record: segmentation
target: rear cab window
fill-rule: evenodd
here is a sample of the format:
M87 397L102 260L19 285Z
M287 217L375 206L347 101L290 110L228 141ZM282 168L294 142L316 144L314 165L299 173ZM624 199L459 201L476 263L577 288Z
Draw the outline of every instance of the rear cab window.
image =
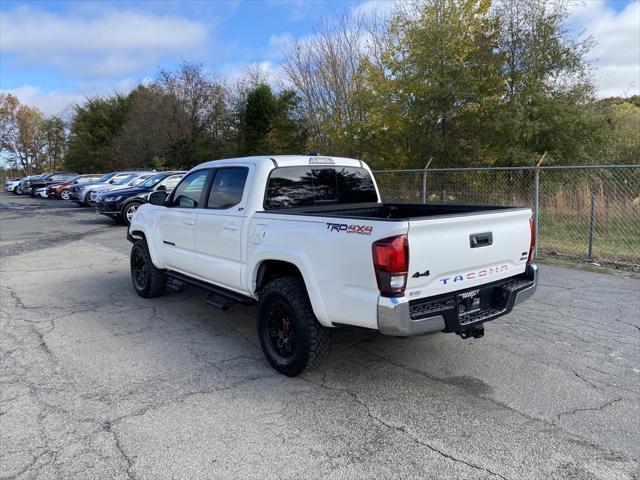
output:
M358 167L328 166L295 166L275 168L270 174L267 184L264 205L265 210L339 204L368 203L378 203L378 197L375 186L370 174L366 169Z

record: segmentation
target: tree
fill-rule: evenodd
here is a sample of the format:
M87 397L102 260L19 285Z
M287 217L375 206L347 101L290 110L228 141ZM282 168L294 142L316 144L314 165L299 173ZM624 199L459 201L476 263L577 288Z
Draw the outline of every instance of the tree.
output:
M39 110L24 105L20 105L16 110L15 121L15 133L10 141L10 151L15 165L29 175L33 174L41 170L44 166L46 162L45 152L46 140L46 135L44 126L45 122L44 117Z
M504 104L496 123L497 127L494 143L500 163L512 165L524 162L546 151L548 163L554 161L578 163L587 159L594 146L585 139L597 143L600 139L602 122L587 105L593 101L594 88L584 56L592 45L590 38L574 38L567 29L566 22L569 13L567 0L548 1L542 0L504 0L496 9L495 14L500 23L500 32L498 48L505 58L503 69L504 88Z
M307 132L302 119L298 114L298 100L296 94L288 89L275 96L269 86L261 83L248 93L242 123L242 151L244 155L267 154L290 154L299 153L305 148Z
M363 40L366 33L366 25L362 18L344 15L329 21L323 21L312 35L304 39L293 42L286 51L283 67L298 96L309 134L309 146L322 152L340 153L349 156L360 156L357 127L364 121L364 112L357 93L359 89L357 73L367 45Z
M114 141L122 131L128 110L128 98L121 95L116 95L109 97L97 97L88 99L84 105L75 106L75 114L71 123L68 149L65 161L66 168L80 172L105 172L120 167L116 159L114 148Z
M66 148L67 133L65 123L59 116L52 116L45 119L43 125L45 141L44 149L47 163L48 170L52 171L62 167Z
M118 164L125 168L156 167L163 167L168 166L168 156L171 145L178 139L180 135L178 126L172 121L171 117L175 102L172 97L162 92L158 85L152 84L148 86L140 85L129 94L128 101L129 105L124 126L114 142L114 155Z
M175 129L176 136L173 140L169 149L170 165L189 167L213 158L219 158L228 151L230 127L233 124L227 104L228 93L224 85L205 72L202 64L183 62L176 72L161 70L156 83L162 92L171 99L170 119Z
M15 136L17 132L16 117L17 112L20 106L19 100L13 95L4 93L0 93L0 153L11 150Z
M387 157L397 165L421 167L427 158L433 157L440 163L458 165L477 160L480 155L486 126L498 107L501 91L501 56L495 49L498 33L498 23L491 13L489 0L431 0L420 4L411 12L399 11L390 23L384 39L379 62L365 61L359 73L363 86L361 94L367 109L367 122L370 130L367 142L371 147L367 157L379 164Z

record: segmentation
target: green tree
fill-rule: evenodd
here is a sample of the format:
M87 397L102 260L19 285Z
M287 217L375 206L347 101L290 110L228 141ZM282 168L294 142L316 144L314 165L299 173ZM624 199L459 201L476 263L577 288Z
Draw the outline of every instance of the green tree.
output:
M259 84L248 93L242 121L241 134L242 152L247 155L273 153L273 154L300 153L305 147L307 135L303 121L298 115L298 99L293 91L284 91L276 96L267 84Z
M566 23L569 13L567 0L561 0L552 2L543 0L505 0L498 5L495 14L500 23L499 51L504 55L505 62L502 70L504 82L504 101L497 120L493 147L496 152L495 163L512 165L525 163L547 151L547 162L578 163L588 160L591 152L602 139L602 120L589 105L594 100L594 88L584 56L592 45L590 38L575 38L568 30Z
M114 142L121 132L125 123L129 105L128 97L120 95L115 95L110 97L97 97L88 99L85 104L76 106L75 114L71 123L68 149L65 159L65 164L68 169L84 173L97 172L104 172L123 167L117 161L114 150Z
M66 126L64 120L58 116L52 116L44 119L45 152L48 170L52 171L62 167L67 145L67 135Z
M369 129L368 135L361 135L372 148L366 156L379 164L385 158L391 159L397 165L422 167L426 159L434 158L441 164L458 165L477 160L481 153L487 123L495 114L501 94L501 55L495 50L498 34L498 23L491 13L489 0L433 0L419 4L417 12L400 12L390 23L379 62L365 61L361 70L364 87L362 93L369 112L365 121Z

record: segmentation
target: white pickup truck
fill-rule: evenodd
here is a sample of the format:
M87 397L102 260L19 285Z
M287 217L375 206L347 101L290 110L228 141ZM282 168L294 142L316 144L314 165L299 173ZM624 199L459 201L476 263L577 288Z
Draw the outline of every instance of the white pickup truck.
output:
M382 203L371 170L360 160L315 156L263 156L206 162L192 169L169 195L161 191L152 193L147 204L140 207L131 222L127 238L132 242L131 267L133 286L139 295L146 298L161 295L167 286L179 289L192 284L212 292L208 303L225 310L236 303L257 305L257 333L267 359L274 368L285 375L294 376L323 359L330 349L332 328L346 325L378 330L385 335L406 336L437 332L454 332L465 338L479 338L484 334L483 323L510 312L513 306L532 296L537 284L537 267L531 263L535 238L530 209L511 207Z

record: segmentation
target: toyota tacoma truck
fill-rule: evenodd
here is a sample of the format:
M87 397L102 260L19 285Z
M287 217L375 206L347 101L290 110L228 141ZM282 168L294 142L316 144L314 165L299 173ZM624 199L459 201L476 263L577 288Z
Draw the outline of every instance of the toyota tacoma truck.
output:
M295 377L308 366L316 366L329 352L333 328L347 326L377 330L382 334L400 337L450 331L466 339L484 336L483 324L509 313L515 305L533 296L537 282L537 267L532 262L535 240L531 209L518 207L383 203L370 168L360 160L317 156L260 156L207 162L191 169L169 195L163 191L153 192L132 218L127 237L133 243L130 260L132 282L136 293L145 298L160 296L167 287L180 290L192 284L210 291L209 304L225 310L235 304L257 305L257 334L267 360L278 372Z

